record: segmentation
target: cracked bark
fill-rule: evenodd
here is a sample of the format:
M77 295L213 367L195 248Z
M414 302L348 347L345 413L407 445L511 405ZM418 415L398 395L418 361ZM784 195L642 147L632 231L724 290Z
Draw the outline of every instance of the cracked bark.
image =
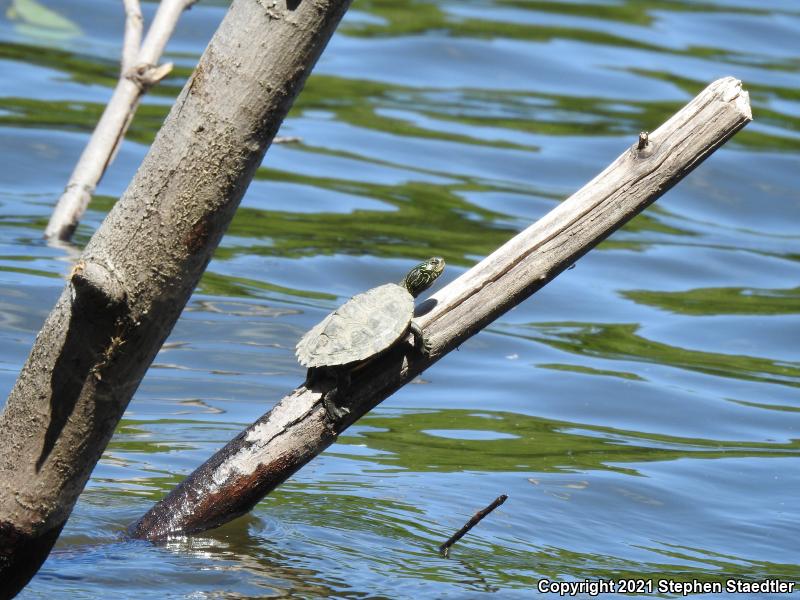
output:
M579 191L418 307L418 320L433 348L429 358L410 351L409 344L401 344L352 372L350 388L336 401L350 411L340 422L331 422L321 403L321 395L329 390L322 381L310 389L301 385L195 471L129 529L134 537L153 539L208 530L248 511L266 494L331 444L341 431L475 333L531 295L667 191L752 119L748 96L737 79L729 77L714 82L654 132L640 138L614 162Z

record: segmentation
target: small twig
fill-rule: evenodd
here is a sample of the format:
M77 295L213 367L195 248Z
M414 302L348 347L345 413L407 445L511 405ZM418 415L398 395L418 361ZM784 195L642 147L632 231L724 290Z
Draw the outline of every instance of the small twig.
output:
M146 93L151 87L159 82L171 72L173 68L173 63L169 62L158 66L142 63L131 68L123 75L138 85L142 93Z
M126 16L124 36L123 40L122 63L121 71L123 74L133 66L140 48L143 32L143 18L140 5L139 0L123 0Z
M440 554L447 558L449 555L449 549L454 544L490 513L505 502L509 496L502 494L489 505L485 508L475 513L467 522L464 526L439 547Z
M199 0L162 0L160 3L146 34L137 57L137 62L142 63L157 65L160 58L175 28L182 13L189 8Z

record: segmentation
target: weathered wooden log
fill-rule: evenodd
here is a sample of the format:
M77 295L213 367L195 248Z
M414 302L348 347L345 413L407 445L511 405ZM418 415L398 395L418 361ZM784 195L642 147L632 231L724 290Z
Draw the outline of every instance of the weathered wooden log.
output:
M322 382L311 387L300 386L213 456L129 528L134 537L153 539L202 531L221 524L251 509L259 500L333 442L339 433L399 388L511 308L523 301L668 190L752 119L748 97L738 80L729 77L716 81L653 133L645 134L597 177L538 221L422 304L428 311L416 318L433 346L429 358L411 350L410 344L400 344L352 373L350 386L335 399L350 412L339 420L331 417L321 401L332 382Z
M349 4L349 0L277 0L266 2L235 0L175 104L134 179L87 246L55 308L51 312L12 391L0 419L0 597L11 597L24 585L46 557L143 376L179 316L226 229L273 136Z

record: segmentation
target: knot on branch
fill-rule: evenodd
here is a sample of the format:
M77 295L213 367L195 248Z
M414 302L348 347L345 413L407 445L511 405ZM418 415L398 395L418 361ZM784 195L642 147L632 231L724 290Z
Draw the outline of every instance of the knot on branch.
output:
M634 154L635 157L641 159L649 158L654 153L655 147L653 140L650 139L650 135L648 131L640 131Z
M277 0L258 0L258 4L260 4L264 9L270 20L279 20L282 16L280 12ZM287 6L291 7L291 3L287 2Z
M70 272L69 279L73 287L75 299L84 302L89 302L97 309L110 309L117 310L125 304L127 295L122 284L111 270L95 262L87 262L80 259Z
M71 317L71 326L72 345L90 353L88 372L98 381L102 380L104 370L118 357L132 327L130 312L125 289L112 269L101 264L81 259L73 268L69 277L73 290L73 311ZM80 352L74 348L66 352L66 356L79 356Z
M639 135L637 147L638 150L642 150L646 148L649 143L649 132L645 131L641 131Z
M125 72L125 77L135 83L144 94L153 86L159 82L171 72L173 68L173 63L169 62L161 65L155 65L148 63L143 63L132 67Z
M130 22L135 22L136 25L140 27L144 21L143 16L138 6L134 7L128 7L125 12L126 20Z

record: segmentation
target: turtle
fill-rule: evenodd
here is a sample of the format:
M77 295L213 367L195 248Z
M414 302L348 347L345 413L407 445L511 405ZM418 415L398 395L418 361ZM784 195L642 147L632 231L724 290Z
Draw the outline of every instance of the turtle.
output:
M355 296L327 316L304 335L296 345L296 355L301 365L308 367L307 386L313 384L322 373L332 375L339 387L343 380L348 381L351 367L380 355L405 337L409 332L413 334L415 347L425 355L430 349L421 329L412 319L414 312L414 299L431 286L444 270L445 262L443 258L433 257L414 267L399 284L389 283L371 289ZM325 400L328 411L338 415L329 405L333 398L331 394Z

